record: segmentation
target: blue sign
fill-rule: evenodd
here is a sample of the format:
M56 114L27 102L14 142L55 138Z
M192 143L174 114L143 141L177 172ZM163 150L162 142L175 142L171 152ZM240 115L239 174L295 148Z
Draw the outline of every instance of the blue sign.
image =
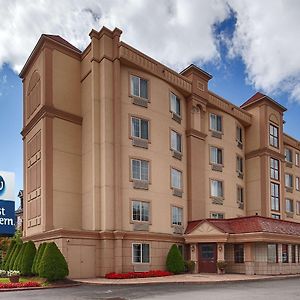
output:
M0 174L0 196L2 196L5 192L5 183L4 179Z
M0 200L0 236L13 236L15 233L15 203L14 201L4 200Z

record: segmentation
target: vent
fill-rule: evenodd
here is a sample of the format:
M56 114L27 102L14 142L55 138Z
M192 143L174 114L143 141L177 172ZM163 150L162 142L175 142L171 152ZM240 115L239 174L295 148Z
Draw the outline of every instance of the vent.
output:
M148 100L146 99L133 97L132 102L133 104L147 108L148 106Z
M181 117L175 113L173 111L172 113L172 119L179 123L180 125L181 123Z
M147 223L142 222L140 223L134 223L133 226L133 230L136 231L149 231L149 224Z
M148 181L136 180L134 180L133 183L133 188L137 189L141 189L148 190L149 186L149 185Z
M182 197L183 192L182 191L181 189L173 188L173 192L172 193L173 195L178 197Z
M136 147L140 147L143 148L148 149L148 140L137 138L132 138L132 145Z
M222 139L222 133L221 132L213 131L211 132L211 136L217 138Z
M223 168L223 166L221 165L216 164L212 164L211 167L212 170L222 172Z
M224 199L223 198L219 198L215 197L217 198L212 198L212 204L223 205Z
M174 226L173 229L173 233L176 234L183 234L183 227L181 226Z
M182 153L179 152L175 150L172 150L172 156L177 159L180 160L182 159Z

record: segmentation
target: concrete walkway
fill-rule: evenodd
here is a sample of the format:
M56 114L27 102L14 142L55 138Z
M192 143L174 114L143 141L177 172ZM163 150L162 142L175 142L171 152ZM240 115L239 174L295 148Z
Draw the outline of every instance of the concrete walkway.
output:
M249 281L271 280L291 278L300 277L300 275L278 275L274 276L266 275L254 275L232 274L226 274L222 275L214 274L183 274L181 275L176 275L161 277L146 278L124 279L112 279L98 278L78 279L74 279L75 281L86 284L103 285L125 285L148 284L159 284L174 283L199 284L232 282Z

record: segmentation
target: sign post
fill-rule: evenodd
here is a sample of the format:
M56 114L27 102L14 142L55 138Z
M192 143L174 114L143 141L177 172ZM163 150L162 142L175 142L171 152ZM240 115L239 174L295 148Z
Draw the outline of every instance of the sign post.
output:
M0 236L13 236L15 233L15 206L14 197L15 199L14 193L15 177L14 173L8 172L0 171Z

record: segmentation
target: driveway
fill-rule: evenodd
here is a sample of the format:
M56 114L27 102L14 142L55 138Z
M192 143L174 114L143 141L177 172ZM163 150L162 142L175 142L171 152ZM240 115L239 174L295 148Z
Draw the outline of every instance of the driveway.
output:
M179 283L173 284L126 286L99 286L85 285L68 288L61 288L42 290L34 290L22 292L4 292L0 294L0 299L58 299L62 300L77 299L95 299L99 300L106 299L114 300L133 299L154 300L158 299L167 300L198 299L213 300L218 299L227 300L251 300L265 300L300 299L300 292L299 277L292 279L288 279L268 281L229 283L214 283L205 285L189 284L181 284Z

